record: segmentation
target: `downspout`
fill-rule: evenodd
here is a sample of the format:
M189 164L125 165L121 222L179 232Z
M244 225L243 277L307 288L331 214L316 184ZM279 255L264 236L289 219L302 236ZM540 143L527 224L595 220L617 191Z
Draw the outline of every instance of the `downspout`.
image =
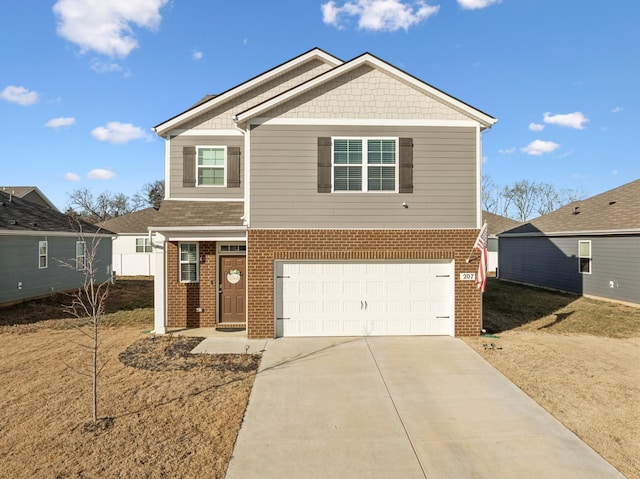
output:
M243 129L238 122L237 114L232 117L234 124L234 128L235 128L242 133L244 140L244 211L243 222L249 229L250 221L250 163L251 153L250 130L250 125L246 125Z

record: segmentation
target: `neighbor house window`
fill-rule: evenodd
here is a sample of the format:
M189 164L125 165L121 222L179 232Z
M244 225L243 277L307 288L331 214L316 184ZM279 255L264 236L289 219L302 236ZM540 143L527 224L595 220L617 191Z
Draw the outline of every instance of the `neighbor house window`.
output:
M387 191L393 192L397 191L397 139L355 138L334 138L333 143L332 161L333 181L333 191L356 191L360 192Z
M136 238L136 253L151 253L152 251L152 247L150 243L149 238L145 237L146 238Z
M592 261L591 240L582 240L578 242L579 244L579 272L581 273L590 274L592 271Z
M198 282L198 243L180 243L179 265L180 267L180 282Z
M84 270L86 266L86 243L83 241L76 241L76 270L79 271Z
M39 251L38 255L39 267L40 269L44 269L48 267L48 242L46 241L39 241Z
M226 147L222 146L196 146L197 170L197 185L202 186L225 186L225 171Z

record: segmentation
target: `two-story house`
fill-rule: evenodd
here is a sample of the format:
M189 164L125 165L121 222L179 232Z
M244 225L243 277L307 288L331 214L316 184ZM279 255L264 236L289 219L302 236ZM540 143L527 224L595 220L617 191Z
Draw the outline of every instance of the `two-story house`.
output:
M480 228L481 133L497 121L492 117L368 53L345 62L321 50L314 49L216 96L208 96L192 107L153 128L165 140L166 196L151 229L156 260L155 293L155 332L191 327L246 328L249 339L285 336L442 335L477 335L481 328L481 295L466 273L477 270L477 257L466 263Z

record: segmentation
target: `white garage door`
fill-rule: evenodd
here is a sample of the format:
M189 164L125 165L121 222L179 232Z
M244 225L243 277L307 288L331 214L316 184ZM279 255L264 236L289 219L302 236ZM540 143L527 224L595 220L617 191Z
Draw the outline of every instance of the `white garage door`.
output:
M276 262L276 336L351 336L384 335L454 335L454 266L452 261L436 262L365 262L336 263L332 262Z

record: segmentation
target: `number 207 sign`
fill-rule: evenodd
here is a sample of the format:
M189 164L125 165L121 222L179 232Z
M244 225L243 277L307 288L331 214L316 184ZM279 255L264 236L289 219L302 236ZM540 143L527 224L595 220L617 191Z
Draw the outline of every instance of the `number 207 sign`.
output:
M475 281L476 277L476 273L460 273L460 280L463 281Z

